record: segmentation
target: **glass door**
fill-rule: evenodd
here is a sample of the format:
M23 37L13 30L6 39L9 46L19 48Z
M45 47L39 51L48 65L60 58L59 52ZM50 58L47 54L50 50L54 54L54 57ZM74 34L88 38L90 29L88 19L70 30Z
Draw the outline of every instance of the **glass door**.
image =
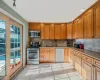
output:
M22 49L22 32L21 34L22 30L22 26L21 25L17 25L17 22L15 25L15 22L12 22L10 26L10 67L11 71L13 69L19 68L17 67L22 64L22 51L21 53ZM21 26L21 27L20 28L20 26Z
M4 20L0 20L0 76L5 76L5 70L6 56L6 28L5 21Z

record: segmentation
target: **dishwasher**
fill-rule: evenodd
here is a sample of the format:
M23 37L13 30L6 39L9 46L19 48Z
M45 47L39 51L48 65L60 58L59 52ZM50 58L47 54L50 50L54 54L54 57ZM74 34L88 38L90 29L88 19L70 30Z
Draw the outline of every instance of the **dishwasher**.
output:
M59 63L63 63L64 61L64 49L58 48L56 50L56 62Z

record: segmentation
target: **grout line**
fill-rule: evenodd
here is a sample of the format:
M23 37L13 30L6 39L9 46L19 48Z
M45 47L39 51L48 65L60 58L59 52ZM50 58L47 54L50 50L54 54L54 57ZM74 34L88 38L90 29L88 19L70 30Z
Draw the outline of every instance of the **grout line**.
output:
M69 79L71 80L71 79L68 74L68 72L65 74L67 74ZM64 70L63 66L62 65L61 63L61 65L63 69Z
M52 68L52 64L51 66L51 68L54 78L54 80L55 80L55 76Z

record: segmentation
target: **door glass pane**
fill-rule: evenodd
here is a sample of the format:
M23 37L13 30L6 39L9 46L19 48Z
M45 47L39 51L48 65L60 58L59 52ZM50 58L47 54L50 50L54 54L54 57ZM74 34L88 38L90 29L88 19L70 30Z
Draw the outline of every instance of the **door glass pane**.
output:
M11 25L10 30L10 37L11 41L10 39L11 44L10 42L11 46L11 56L10 54L11 58L10 56L11 62L10 60L11 68L12 70L14 68L14 64L16 66L19 64L20 60L20 28L15 27L17 26Z
M1 20L0 21L0 76L5 76L5 70L6 56L6 26L5 28L6 24L5 26L5 21Z

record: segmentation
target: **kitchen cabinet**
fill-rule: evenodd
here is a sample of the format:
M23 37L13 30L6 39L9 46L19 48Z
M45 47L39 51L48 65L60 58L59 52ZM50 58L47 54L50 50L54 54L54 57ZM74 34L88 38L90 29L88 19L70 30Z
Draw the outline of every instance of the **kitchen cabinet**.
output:
M93 8L89 9L83 16L84 18L83 22L84 20L84 38L93 38Z
M73 23L73 39L76 39L78 35L78 32L76 31L78 31L77 27L78 25L78 21L76 19Z
M45 32L44 29L45 31L44 25L45 24L41 24L41 39L44 39L45 37Z
M49 49L50 51L49 56L50 54L49 58L49 62L54 63L55 61L55 56L56 58L55 54L56 56L55 52L56 54L55 48L51 48Z
M100 38L100 1L99 4L98 2L94 8L94 37L99 38Z
M67 39L67 24L61 24L61 39Z
M67 26L67 39L72 39L72 30L73 26L72 28L72 23L68 23Z
M94 67L94 80L100 80L100 67L98 68L99 67Z
M83 80L93 80L93 68L92 64L89 63L83 60L82 61L82 74Z
M40 31L41 27L41 24L37 23L29 23L29 30L32 31Z
M55 24L55 39L61 39L61 24Z
M83 37L83 17L81 17L77 19L77 24L76 28L77 34L76 38L78 39L82 39Z
M40 48L40 61L41 63L44 62L46 63L50 62L54 63L55 61L55 48Z
M75 68L81 75L82 70L81 66L82 68L82 61L81 57L80 57L76 55L75 56ZM82 53L76 52L77 53L81 54Z
M50 25L48 24L44 24L44 39L49 39L49 33L50 29L49 31Z
M70 49L66 48L64 50L64 62L67 63L69 62L69 50Z
M55 39L55 34L54 36L55 32L55 28L54 24L51 24L50 27L50 39Z

